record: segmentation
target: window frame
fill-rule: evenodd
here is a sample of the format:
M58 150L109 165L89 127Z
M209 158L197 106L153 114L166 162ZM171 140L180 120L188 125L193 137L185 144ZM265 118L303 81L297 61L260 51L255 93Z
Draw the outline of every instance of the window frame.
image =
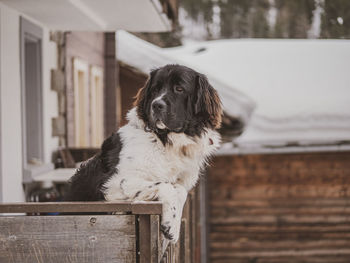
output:
M42 59L43 53L43 29L24 18L20 16L20 63L21 85L21 99L22 131L22 156L23 178L23 182L31 182L34 176L48 170L48 165L44 165L44 131L43 122L44 118L43 113L43 63ZM26 60L26 39L35 42L38 48L38 74L37 78L38 86L38 103L39 111L37 117L40 124L38 128L39 138L38 143L37 141L39 154L38 158L41 163L37 165L32 165L28 163L27 156L27 119L28 115L26 109Z

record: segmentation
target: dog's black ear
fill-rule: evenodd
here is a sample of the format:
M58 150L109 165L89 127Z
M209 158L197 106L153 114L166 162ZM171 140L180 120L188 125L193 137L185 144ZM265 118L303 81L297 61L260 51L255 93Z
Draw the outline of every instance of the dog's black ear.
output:
M134 105L135 107L136 105L137 109L138 116L146 122L147 122L147 107L149 106L146 104L150 102L150 100L146 98L151 95L151 91L150 90L152 82L152 80L157 70L157 69L151 71L149 76L144 86L140 89L139 90L137 94L134 98L135 98Z
M222 106L221 101L216 90L210 85L206 76L202 74L198 74L196 82L197 88L197 93L195 105L195 114L203 116L208 122L212 128L220 128L222 117Z

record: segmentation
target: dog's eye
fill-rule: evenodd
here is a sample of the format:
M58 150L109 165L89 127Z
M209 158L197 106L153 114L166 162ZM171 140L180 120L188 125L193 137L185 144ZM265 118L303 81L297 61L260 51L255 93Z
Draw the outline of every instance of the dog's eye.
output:
M179 93L181 93L185 90L180 86L175 86L175 91Z

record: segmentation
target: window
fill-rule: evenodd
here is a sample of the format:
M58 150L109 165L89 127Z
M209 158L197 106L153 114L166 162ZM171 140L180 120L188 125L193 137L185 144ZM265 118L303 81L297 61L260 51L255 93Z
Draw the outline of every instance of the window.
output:
M42 88L42 37L43 33L41 28L25 19L21 18L20 27L21 25L21 33L20 37L21 45L21 85L22 107L22 125L23 159L23 176L24 182L29 181L37 174L52 169L52 164L44 164L43 141L43 107L42 103L43 99Z

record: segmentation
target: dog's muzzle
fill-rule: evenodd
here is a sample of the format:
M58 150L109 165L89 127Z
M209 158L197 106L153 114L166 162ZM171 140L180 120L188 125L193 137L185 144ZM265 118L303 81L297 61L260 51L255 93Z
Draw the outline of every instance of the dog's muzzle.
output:
M155 114L164 114L166 111L167 106L164 100L159 99L152 101L152 109Z
M158 129L165 129L166 127L162 120L166 115L167 109L167 105L164 100L160 99L155 99L152 103L151 105L153 118L155 120L155 124Z

